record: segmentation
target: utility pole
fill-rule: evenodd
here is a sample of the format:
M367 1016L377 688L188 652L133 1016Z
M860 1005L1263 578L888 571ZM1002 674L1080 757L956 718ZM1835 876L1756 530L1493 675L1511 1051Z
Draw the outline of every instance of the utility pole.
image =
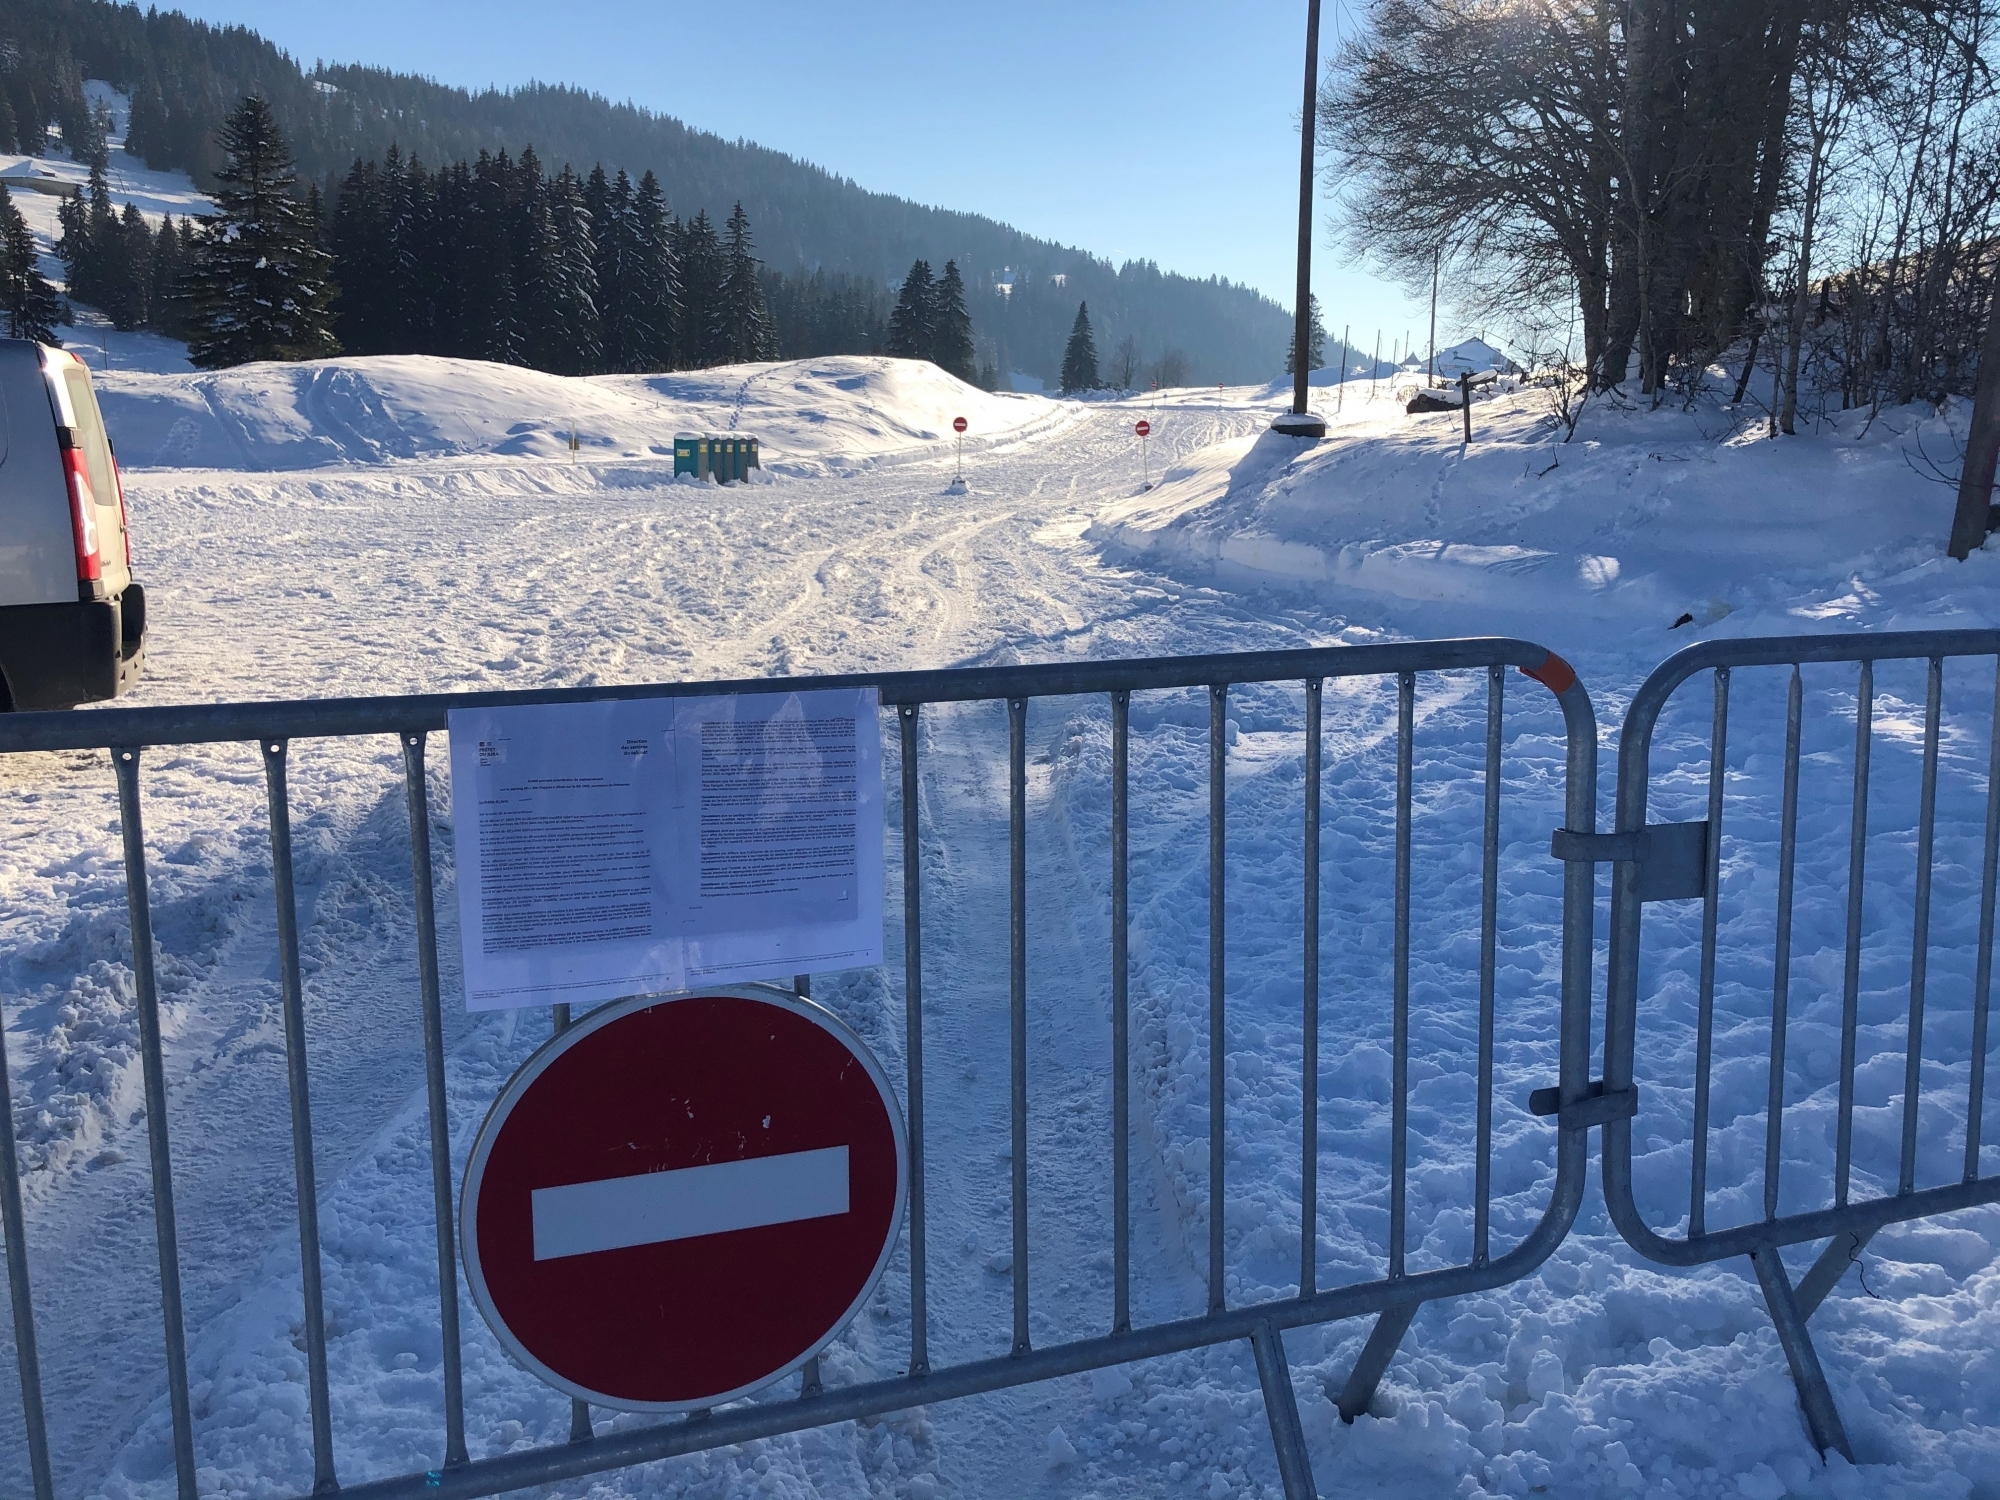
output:
M1347 366L1348 338L1351 325L1344 325L1341 346L1341 358L1342 362L1337 387L1337 412L1344 409L1344 383Z
M1381 331L1379 329L1375 341L1373 359L1371 365L1370 396L1370 402L1376 397L1377 381L1379 376Z
M1429 340L1429 384L1434 386L1436 382L1436 317L1441 251L1434 251L1433 283L1431 292Z
M1310 268L1314 176L1313 153L1316 119L1320 0L1308 0L1301 138L1301 152L1294 351L1294 385L1292 409L1273 420L1272 430L1292 436L1316 439L1325 436L1326 425L1322 419L1310 413L1308 405L1308 376L1311 305Z

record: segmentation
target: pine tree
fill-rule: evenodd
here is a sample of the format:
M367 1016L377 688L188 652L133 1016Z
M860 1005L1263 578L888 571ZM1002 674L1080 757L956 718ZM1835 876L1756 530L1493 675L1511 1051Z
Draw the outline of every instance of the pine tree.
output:
M892 356L927 360L933 357L936 341L936 285L928 263L920 259L914 262L901 287L896 304L890 315L887 349Z
M949 374L969 383L977 380L977 362L970 316L966 307L963 282L955 261L950 260L935 289L933 338L931 359Z
M338 335L344 351L366 355L392 352L394 344L394 259L383 199L381 174L375 163L356 160L343 181L330 229L334 277L340 289L335 305Z
M727 223L726 259L722 297L728 349L727 362L741 363L774 358L776 353L775 333L759 275L747 214L738 200Z
M679 236L683 291L682 323L677 335L677 348L683 368L704 368L727 362L729 355L727 328L722 315L727 267L722 245L704 209L684 225Z
M605 370L632 370L634 357L646 342L645 330L638 322L642 297L633 186L628 174L621 168L609 182L605 182L602 165L595 167L585 185L585 201L590 212L594 247L594 263L602 322L602 359Z
M1061 370L1061 392L1067 395L1099 386L1096 352L1086 303L1081 303L1065 348Z
M65 311L54 288L40 272L34 237L4 184L0 184L0 319L4 319L7 336L55 345L61 342L56 331Z
M151 321L152 261L154 237L141 212L135 204L127 203L118 223L121 271L127 279L127 295L122 309L126 321L113 321L123 331L149 326Z
M586 374L602 367L603 351L591 225L582 183L567 165L549 185L548 198L550 261L545 293L549 301L545 313L555 325L567 330L566 345L546 367L560 374Z
M186 253L186 220L178 229L170 215L165 217L153 246L150 267L151 282L148 300L148 324L154 330L172 338L185 339L187 335L185 309L180 292L189 257Z
M331 315L330 257L319 246L304 205L296 195L296 170L267 101L250 94L230 113L217 136L227 158L218 173L214 196L218 211L202 237L190 317L192 332L189 357L198 367L215 368L259 359L298 360L338 353Z
M649 169L640 180L633 202L634 261L631 268L632 280L625 292L628 348L625 369L642 372L663 371L674 367L674 336L679 304L679 274L664 195L655 174Z
M466 216L462 233L458 234L459 348L463 356L510 364L526 363L527 351L512 249L510 196L513 185L512 163L504 150L497 156L482 150L472 167L462 208Z
M1307 371L1317 370L1325 367L1325 349L1327 334L1322 322L1320 305L1315 294L1309 298L1309 334ZM1296 374L1296 350L1297 336L1296 329L1288 340L1285 370L1286 375Z

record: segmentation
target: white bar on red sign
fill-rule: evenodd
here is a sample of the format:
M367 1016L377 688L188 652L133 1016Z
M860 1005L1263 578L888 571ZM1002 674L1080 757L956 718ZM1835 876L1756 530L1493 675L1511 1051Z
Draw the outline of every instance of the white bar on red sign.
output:
M539 1261L840 1215L849 1212L849 1147L843 1146L536 1189L532 1193L534 1258Z

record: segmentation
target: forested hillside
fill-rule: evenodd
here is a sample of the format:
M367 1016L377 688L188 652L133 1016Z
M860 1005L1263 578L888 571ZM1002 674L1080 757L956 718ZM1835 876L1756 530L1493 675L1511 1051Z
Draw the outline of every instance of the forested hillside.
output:
M431 167L531 146L544 163L655 174L673 214L724 220L739 201L755 225L765 264L781 274L853 278L857 288L892 288L916 260L958 263L964 276L981 360L1054 382L1075 305L1086 298L1108 347L1130 334L1149 363L1178 348L1194 381L1267 379L1281 371L1289 323L1283 308L1243 286L1170 274L1141 261L1119 267L1080 250L1033 238L992 220L875 193L812 164L742 141L728 141L672 118L566 86L536 83L476 93L361 65L322 66L309 73L256 32L100 0L11 0L0 15L0 149L37 150L85 144L94 127L80 87L83 77L104 79L133 98L128 148L157 168L184 168L206 185L220 161L213 130L243 93L267 97L306 180L318 185L331 208L355 159L381 159L392 144Z

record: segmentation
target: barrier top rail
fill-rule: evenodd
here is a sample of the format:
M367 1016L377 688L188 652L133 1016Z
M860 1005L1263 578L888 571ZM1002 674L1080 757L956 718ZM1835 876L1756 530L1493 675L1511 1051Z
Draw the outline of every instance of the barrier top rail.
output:
M324 700L243 701L0 715L0 755L14 752L443 731L451 709L647 699L712 694L762 693L875 686L885 706L1196 687L1317 677L1347 677L1511 665L1537 676L1550 661L1561 667L1550 687L1559 694L1575 675L1544 647L1504 636L1188 656L1048 663L884 673L616 685L576 688L403 695Z

